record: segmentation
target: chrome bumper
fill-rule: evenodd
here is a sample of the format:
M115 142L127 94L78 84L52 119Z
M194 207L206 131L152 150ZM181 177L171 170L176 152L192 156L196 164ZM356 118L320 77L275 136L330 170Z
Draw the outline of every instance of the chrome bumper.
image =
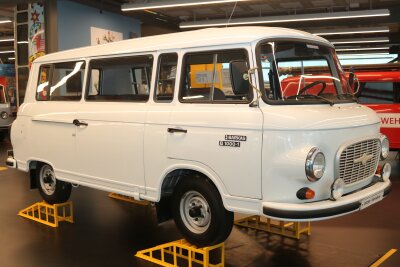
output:
M360 210L362 202L366 198L383 191L383 197L387 196L391 190L391 181L385 182L378 182L364 189L345 196L336 201L330 200L319 201L315 202L298 204L290 203L263 202L263 214L266 216L282 220L295 221L313 221L325 219L342 215Z
M12 150L8 150L7 153L6 165L11 168L17 168L17 162L14 158L13 152Z

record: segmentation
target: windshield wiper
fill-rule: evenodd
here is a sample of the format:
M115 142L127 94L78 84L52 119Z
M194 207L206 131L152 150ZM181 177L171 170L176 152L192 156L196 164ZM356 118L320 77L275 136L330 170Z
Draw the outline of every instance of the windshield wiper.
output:
M306 95L293 95L286 98L284 99L295 99L299 98L302 99L302 98L304 99L308 97L313 97L313 98L322 100L329 104L331 106L333 106L335 103L332 101L328 99L318 95L308 94Z

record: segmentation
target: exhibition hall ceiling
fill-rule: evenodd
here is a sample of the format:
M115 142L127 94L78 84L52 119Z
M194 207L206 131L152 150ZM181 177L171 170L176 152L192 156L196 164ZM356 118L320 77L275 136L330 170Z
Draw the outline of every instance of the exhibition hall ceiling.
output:
M151 8L153 4L161 5L172 3L188 3L210 1L208 0L70 0L75 2L96 8L101 12L106 11L114 12L138 19L145 25L150 25L167 29L171 32L198 29L198 25L212 25L216 22L223 26L227 23L241 25L241 22L256 21L256 25L285 27L304 30L314 33L320 33L322 37L326 38L335 43L336 47L343 49L341 53L350 53L371 50L371 52L389 52L388 47L392 47L400 44L400 0L241 0L237 1L225 0L218 0L216 4ZM14 0L7 3L0 2L0 18L13 18L14 7L16 3L28 3L34 1ZM0 27L0 39L13 35L13 23L2 23ZM7 50L13 47L13 42L0 42L0 50ZM131 6L144 6L144 10L126 11L121 9ZM352 18L346 17L348 14L356 14Z
M238 1L220 0L215 4L163 7L151 8L155 5L160 6L168 4L176 4L200 2L206 2L211 0L105 0L101 1L85 0L76 0L74 1L104 9L108 8L120 12L125 9L143 7L141 10L122 11L123 14L136 18L140 18L145 24L156 24L170 27L176 31L199 29L198 25L203 25L204 27L225 26L229 20L231 25L242 25L242 22L257 21L256 25L272 26L294 28L320 34L324 37L334 42L336 46L341 48L343 53L351 53L371 50L371 52L389 52L388 47L400 44L400 0L244 0ZM326 17L341 17L328 20ZM351 14L352 18L347 17Z
M0 23L0 60L4 62L7 62L9 57L13 58L15 54L11 53L4 53L3 55L2 51L13 51L14 49L14 42L13 38L14 30L14 26L12 22L6 22L4 23ZM12 4L0 4L0 21L12 20L12 19L14 15L14 5Z

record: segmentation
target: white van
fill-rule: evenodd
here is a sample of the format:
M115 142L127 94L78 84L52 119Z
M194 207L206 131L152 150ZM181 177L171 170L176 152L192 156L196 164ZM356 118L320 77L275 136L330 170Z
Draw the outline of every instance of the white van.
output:
M13 119L11 110L11 106L8 95L6 91L6 87L1 84L0 85L0 142L8 135Z
M72 184L87 186L157 203L160 219L173 218L185 238L196 245L208 245L224 241L231 231L234 212L266 216L283 220L306 221L325 219L357 211L379 201L389 193L391 165L379 166L379 161L388 155L388 139L379 133L379 119L372 110L356 103L332 45L324 39L304 32L280 28L256 27L236 27L208 29L135 39L60 52L39 58L32 65L25 100L12 127L11 136L13 147L7 160L7 165L31 173L31 187L37 186L44 200L50 203L64 202L69 198Z

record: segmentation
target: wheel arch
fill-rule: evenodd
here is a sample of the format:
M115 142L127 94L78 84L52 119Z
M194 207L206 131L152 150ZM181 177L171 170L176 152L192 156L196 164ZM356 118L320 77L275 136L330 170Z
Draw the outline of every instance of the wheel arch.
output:
M41 166L43 164L47 164L51 166L53 168L52 164L46 161L37 159L30 159L27 163L29 173L30 177L30 189L37 189L38 187L38 186L36 178L36 173L37 168Z
M227 193L225 186L219 177L211 170L197 166L185 164L181 165L175 165L170 167L164 174L159 184L159 190L158 199L160 200L164 197L172 195L175 187L181 179L193 179L189 177L197 177L194 179L206 179L210 181L215 187L220 195L225 208L227 208L225 201L225 197Z

